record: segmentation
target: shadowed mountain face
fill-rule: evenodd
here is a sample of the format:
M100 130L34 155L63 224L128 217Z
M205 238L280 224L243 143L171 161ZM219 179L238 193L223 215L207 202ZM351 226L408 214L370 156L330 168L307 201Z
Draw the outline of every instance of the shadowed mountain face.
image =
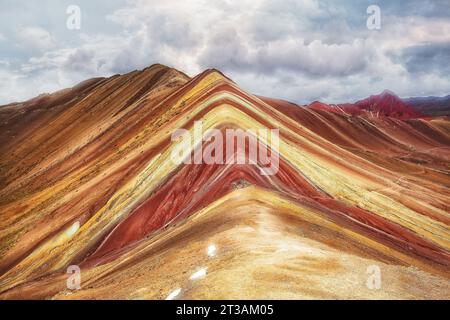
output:
M146 69L112 77L88 80L73 88L0 108L0 298L113 299L216 298L220 299L363 298L450 298L450 215L450 120L445 117L427 117L388 92L350 105L326 105L317 102L307 109L285 101L252 95L216 70L208 70L193 78L163 65L154 65ZM279 130L279 168L274 175L261 175L259 162L233 163L175 163L171 156L178 145L170 138L173 132L181 128L193 134L196 121L202 121L204 129ZM80 290L67 289L68 267L74 265L81 269ZM209 144L195 139L185 152L193 156ZM382 275L378 290L368 284L371 269ZM260 146L270 150L267 140L259 139Z
M418 111L424 114L432 116L450 116L450 95L443 97L421 97L404 99L405 102L413 107Z

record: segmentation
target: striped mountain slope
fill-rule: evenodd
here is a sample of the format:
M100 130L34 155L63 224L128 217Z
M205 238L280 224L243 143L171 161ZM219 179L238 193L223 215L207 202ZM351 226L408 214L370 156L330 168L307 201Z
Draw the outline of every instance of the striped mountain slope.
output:
M0 299L20 298L91 299L96 298L163 299L175 291L182 298L450 298L449 274L450 258L450 121L444 117L402 120L388 117L367 118L300 107L284 101L251 95L217 70L208 70L193 78L161 65L155 65L143 70L85 82L73 88L22 103L0 107L1 154L0 169ZM279 171L273 176L260 175L259 163L235 164L175 164L170 157L177 144L170 139L174 130L182 128L194 133L195 122L201 120L205 129L279 129ZM78 264L82 271L82 288L76 291L66 289L67 267ZM375 265L382 273L382 288L375 291L367 287L367 269ZM204 141L194 140L189 153L194 154ZM215 249L214 256L206 253L211 244ZM269 149L269 142L262 139L260 144Z

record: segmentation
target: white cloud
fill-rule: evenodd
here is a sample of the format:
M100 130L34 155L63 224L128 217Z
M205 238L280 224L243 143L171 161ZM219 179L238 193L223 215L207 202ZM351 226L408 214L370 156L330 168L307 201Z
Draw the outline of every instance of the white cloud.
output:
M46 70L36 75L31 77L27 75L4 68L0 66L0 86L3 90L0 90L0 99L3 103L18 102L38 95L42 93L46 93L53 92L67 86L67 83L59 81L58 73L54 71L48 71Z
M56 47L56 40L51 36L50 32L40 27L21 27L18 31L16 36L20 46L22 46L28 49L37 50L35 49L42 51L49 50Z

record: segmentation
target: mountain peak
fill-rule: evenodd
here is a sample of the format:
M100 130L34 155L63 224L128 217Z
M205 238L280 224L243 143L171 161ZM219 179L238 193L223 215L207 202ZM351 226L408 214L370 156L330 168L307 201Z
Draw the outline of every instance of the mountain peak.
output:
M372 96L357 102L355 104L361 111L377 116L395 117L396 118L403 119L418 118L423 116L423 115L407 104L393 92L388 90L384 90L381 94Z
M392 104L392 103L399 104L404 104L403 100L391 90L385 89L380 94L372 95L369 97L359 101L355 104L364 103L367 101L372 101L370 102L375 103L386 102Z
M330 105L315 101L309 105L310 108L354 115L368 115L376 117L391 117L401 119L410 119L423 117L423 115L404 101L393 92L389 90L385 90L377 95L373 95L367 98L360 100L355 103L348 103L336 105Z
M389 96L398 97L394 92L388 89L383 90L379 95L382 96Z

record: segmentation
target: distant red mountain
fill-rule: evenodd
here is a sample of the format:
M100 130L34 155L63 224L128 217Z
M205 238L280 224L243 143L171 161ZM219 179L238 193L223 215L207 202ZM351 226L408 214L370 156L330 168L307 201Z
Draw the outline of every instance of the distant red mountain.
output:
M353 115L366 115L376 117L391 117L401 119L408 119L425 117L424 115L405 102L391 91L386 90L378 95L373 95L365 99L358 101L355 103L333 104L327 104L317 101L312 103L307 107L318 110L325 110L337 113L341 113Z

